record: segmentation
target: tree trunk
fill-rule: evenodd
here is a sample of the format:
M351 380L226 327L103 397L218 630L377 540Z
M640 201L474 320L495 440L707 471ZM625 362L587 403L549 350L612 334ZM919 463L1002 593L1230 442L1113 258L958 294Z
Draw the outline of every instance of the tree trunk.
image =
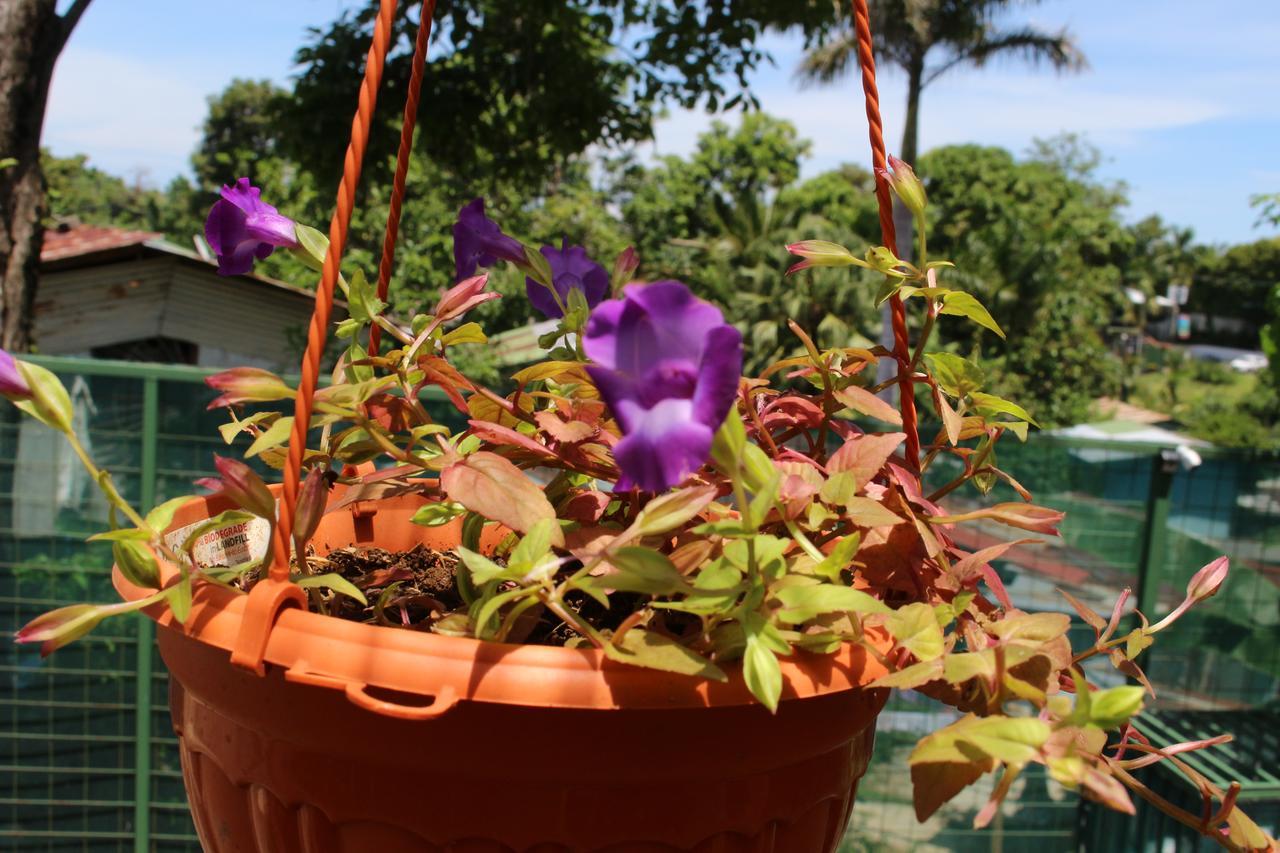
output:
M0 159L14 161L0 172L0 306L3 312L0 324L0 348L23 353L31 347L32 314L47 205L45 181L40 164L40 137L54 65L65 39L68 24L56 14L56 0L3 0L0 4Z
M923 56L917 61L913 61L908 68L908 98L903 140L898 156L914 168L918 149L918 117L923 78ZM914 223L910 212L894 197L894 220L896 240L895 254L903 260L912 261L914 253ZM882 326L880 344L891 351L894 346L890 303L886 302L882 309ZM889 360L881 360L878 364L877 381L881 383L895 375L898 366ZM882 398L897 402L897 386L891 386L882 393Z

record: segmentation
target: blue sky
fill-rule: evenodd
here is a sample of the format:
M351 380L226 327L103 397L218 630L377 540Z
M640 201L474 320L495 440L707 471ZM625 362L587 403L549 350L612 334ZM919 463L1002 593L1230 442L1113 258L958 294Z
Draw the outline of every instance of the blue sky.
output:
M1200 242L1244 242L1277 233L1255 227L1250 194L1280 191L1280 2L1259 0L1050 0L1018 14L1045 28L1070 27L1090 59L1091 70L1068 78L1011 64L952 74L925 91L921 134L923 148L964 141L1000 145L1020 153L1035 139L1069 131L1082 133L1105 153L1104 177L1127 182L1132 202L1126 215L1133 220L1152 213L1194 229ZM305 27L329 22L349 0L220 0L211 4L160 0L99 0L90 7L58 64L45 129L45 143L57 154L85 153L100 168L158 186L186 169L205 110L205 99L236 77L288 79ZM777 67L759 72L753 85L766 111L790 119L815 146L805 174L814 174L845 161L866 161L866 124L854 78L832 88L799 91L790 77L801 48L795 39L771 38ZM685 154L711 118L702 113L678 112L659 123L654 152ZM900 138L905 89L900 75L885 72L880 86L891 151Z

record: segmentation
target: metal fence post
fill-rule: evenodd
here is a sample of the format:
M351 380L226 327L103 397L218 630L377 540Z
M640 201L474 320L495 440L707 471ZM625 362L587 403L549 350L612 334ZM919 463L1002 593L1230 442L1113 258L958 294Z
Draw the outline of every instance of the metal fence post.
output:
M1170 504L1170 496L1174 473L1179 469L1178 457L1162 450L1152 456L1150 482L1146 508L1144 534L1138 566L1136 586L1136 608L1151 619L1158 606L1160 575L1165 565L1165 545Z
M150 850L152 698L154 626L151 620L139 614L136 654L134 820L134 853L146 853ZM158 380L154 375L143 379L143 408L140 477L140 502L145 511L155 505L157 480Z

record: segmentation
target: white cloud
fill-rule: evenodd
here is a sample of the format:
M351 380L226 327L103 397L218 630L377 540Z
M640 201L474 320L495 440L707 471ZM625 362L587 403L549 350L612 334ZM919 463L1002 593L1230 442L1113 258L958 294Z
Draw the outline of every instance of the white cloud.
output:
M123 176L137 175L140 169L151 182L161 183L187 168L187 159L196 145L206 108L205 97L210 87L176 72L172 64L151 64L147 60L82 49L67 52L58 63L51 90L42 142L58 154L88 153L96 166Z

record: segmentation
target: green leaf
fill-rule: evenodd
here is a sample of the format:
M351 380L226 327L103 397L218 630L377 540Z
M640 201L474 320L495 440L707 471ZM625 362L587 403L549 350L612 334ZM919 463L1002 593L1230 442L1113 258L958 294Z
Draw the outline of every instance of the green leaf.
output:
M752 694L772 712L776 712L782 689L782 681L780 665L774 652L768 648L759 634L748 634L743 661L743 669L745 682Z
M459 503L450 501L432 501L419 508L410 519L412 523L423 526L432 527L443 525L466 513L466 508Z
M168 598L168 603L175 620L181 624L185 623L192 607L192 584L190 574L184 572L178 583L169 588L171 591Z
M990 679L994 677L997 667L994 649L990 648L977 652L961 653L949 655L940 660L944 660L943 676L948 683L955 684L962 683L976 677Z
M277 417L277 412L258 412L247 417L238 419L232 414L233 420L225 424L221 424L218 428L224 442L229 445L233 443L237 436L246 430L248 426L257 424L269 418Z
M944 637L933 610L927 603L916 602L907 605L893 612L886 620L886 627L894 638L898 646L906 649L922 661L932 660L942 655L944 650Z
M1121 726L1142 709L1145 689L1135 685L1125 685L1092 693L1089 711L1089 721L1101 729L1112 729Z
M618 641L604 644L604 651L607 657L618 662L718 681L727 681L727 676L719 667L667 636L639 628L631 628Z
M541 519L535 523L528 533L523 537L507 558L511 567L525 573L532 568L550 552L552 539L560 529L555 519Z
M158 563L150 548L143 542L134 540L114 542L112 549L114 563L124 577L136 586L147 588L160 588L160 572Z
M882 688L912 689L943 678L944 672L944 663L942 657L936 659L920 662L888 674L872 682L868 687Z
M608 560L617 571L606 575L585 577L578 581L579 588L602 590L606 589L655 595L671 595L689 590L689 586L679 571L665 555L647 548L637 547L625 547L609 555Z
M637 516L629 529L634 536L647 536L665 533L678 528L694 518L716 498L717 490L712 486L691 486L658 497L648 503Z
M452 330L443 336L441 342L447 346L463 344L483 344L488 342L488 338L484 333L481 326L475 322L468 322Z
M742 449L742 469L746 475L746 486L752 493L759 493L773 479L777 477L777 471L771 459L761 448L756 445L748 443Z
M258 435L244 454L246 458L251 458L260 454L265 451L278 447L288 441L293 428L294 418L290 416L282 416L263 432Z
M103 532L88 537L87 541L105 541L112 542L135 541L145 542L150 541L151 537L147 531L137 528L121 528Z
M1021 407L1009 401L994 395L980 392L970 392L970 398L977 410L982 414L1008 414L1020 420L1038 427L1038 423Z
M970 294L959 291L951 291L943 296L943 307L939 310L939 314L958 316L964 316L1004 338L1005 334L987 310L975 297Z
M480 554L463 546L457 546L455 550L470 573L472 580L476 585L481 586L493 580L506 579L509 575L508 568L500 565Z
M1048 739L1051 732L1050 726L1038 718L997 716L978 717L971 714L921 740L910 755L909 762L912 766L923 763L974 763L984 757L1019 767L1032 760Z
M25 361L15 360L16 367L31 391L31 397L24 399L11 399L15 406L48 426L65 433L72 434L74 413L70 398L60 379L52 372L41 366Z
M224 511L191 529L183 541L179 550L185 552L190 550L196 541L205 535L232 525L253 520L257 517L253 513L236 509Z
M193 500L189 495L171 499L153 508L145 517L148 526L158 533L163 533L167 532L179 508Z
M890 613L890 609L879 600L864 592L848 587L829 584L819 584L806 586L791 586L777 591L774 596L783 606L777 614L779 620L788 624L800 624L827 613L855 612L860 613Z
M327 236L315 228L298 223L295 223L295 232L302 252L294 254L309 265L316 272L322 271L324 259L328 251L329 243Z
M293 581L301 588L324 588L353 599L364 605L369 604L363 592L350 581L338 573L326 573L324 574L301 577Z
M475 618L475 629L477 637L481 639L488 639L492 634L489 628L489 624L503 606L526 596L536 595L536 589L519 587L494 595L483 601L479 608Z
M954 398L959 399L981 387L985 381L984 372L976 363L950 353L939 352L926 354L925 358L930 367L930 372L941 389Z
M727 475L732 475L737 469L740 463L746 442L745 429L735 407L731 409L723 424L717 431L712 444L712 457L721 471Z
M841 573L852 561L859 547L861 540L861 534L856 532L839 540L828 555L820 562L814 565L812 572L818 576L825 577L834 582L839 582Z

